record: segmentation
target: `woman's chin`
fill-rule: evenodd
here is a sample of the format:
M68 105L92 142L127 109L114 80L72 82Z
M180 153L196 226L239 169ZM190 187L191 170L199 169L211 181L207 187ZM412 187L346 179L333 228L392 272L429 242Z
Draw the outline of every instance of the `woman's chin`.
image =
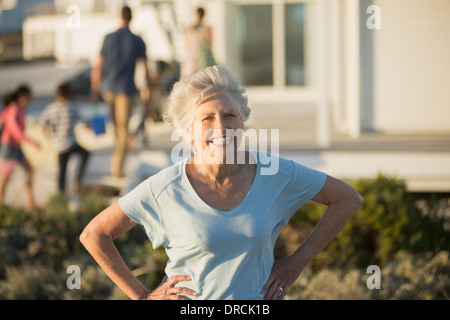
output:
M235 151L232 144L221 144L219 145L210 143L207 148L203 149L203 156L202 158L205 164L220 164L231 163L235 158Z

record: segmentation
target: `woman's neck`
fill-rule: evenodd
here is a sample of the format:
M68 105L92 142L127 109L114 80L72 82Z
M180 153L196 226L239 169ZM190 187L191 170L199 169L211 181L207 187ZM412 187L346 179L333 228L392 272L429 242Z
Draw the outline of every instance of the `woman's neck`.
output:
M201 178L210 180L218 183L222 183L226 181L234 175L239 173L242 169L243 165L235 164L209 164L201 163L197 164L194 159L193 170L194 174Z
M256 162L252 162L253 158L248 152L245 152L244 159L238 158L236 155L234 161L232 164L221 163L223 164L213 163L206 163L200 159L196 157L190 160L193 165L194 174L201 178L205 178L215 182L222 183L230 179L230 177L237 175L242 174L245 169L246 165L251 164L256 164Z

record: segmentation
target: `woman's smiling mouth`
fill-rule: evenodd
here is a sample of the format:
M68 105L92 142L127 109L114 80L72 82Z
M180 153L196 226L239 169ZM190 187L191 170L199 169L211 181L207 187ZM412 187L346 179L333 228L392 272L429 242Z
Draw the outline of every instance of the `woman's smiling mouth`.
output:
M230 144L233 140L233 137L231 136L227 136L225 137L221 136L219 137L213 137L208 140L207 141L213 145L216 146L222 146Z

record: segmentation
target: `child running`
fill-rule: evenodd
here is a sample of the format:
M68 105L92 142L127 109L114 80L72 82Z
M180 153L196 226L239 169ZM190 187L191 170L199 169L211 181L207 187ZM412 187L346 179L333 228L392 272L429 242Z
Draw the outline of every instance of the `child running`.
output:
M25 121L26 109L31 101L32 97L32 93L30 88L26 86L19 86L14 92L7 94L3 97L3 102L5 106L0 116L2 129L0 135L1 146L0 147L0 156L2 160L0 167L1 174L0 185L0 203L3 202L6 187L15 168L20 164L26 172L26 186L25 190L26 202L26 210L31 211L35 208L35 204L33 196L33 169L21 149L21 145L26 142L38 148L38 143L31 139L25 135Z
M59 193L65 193L66 181L66 172L67 164L72 154L79 154L81 157L81 162L76 177L76 192L78 193L89 155L89 152L79 145L76 139L74 130L77 123L81 121L81 117L76 106L71 103L72 95L72 89L68 84L59 85L56 91L56 101L45 108L40 120L40 124L46 133L50 132L51 141L58 154L59 169L58 184Z

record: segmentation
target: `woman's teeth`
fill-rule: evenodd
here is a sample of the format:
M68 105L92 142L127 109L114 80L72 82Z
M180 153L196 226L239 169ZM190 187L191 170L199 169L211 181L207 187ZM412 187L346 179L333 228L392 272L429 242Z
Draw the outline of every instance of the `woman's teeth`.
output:
M216 145L218 145L229 144L232 140L234 138L230 137L225 137L227 138L220 137L222 138L213 138L209 140L212 143Z

